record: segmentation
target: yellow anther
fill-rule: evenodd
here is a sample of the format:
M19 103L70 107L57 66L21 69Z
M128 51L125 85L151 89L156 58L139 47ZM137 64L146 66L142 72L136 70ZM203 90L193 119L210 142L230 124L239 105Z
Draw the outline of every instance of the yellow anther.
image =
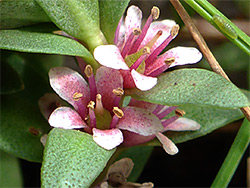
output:
M182 116L186 114L184 110L178 109L177 110L176 108L175 113L177 116Z
M175 62L175 58L173 57L169 58L167 58L164 62L168 65L170 65L174 63Z
M133 34L137 36L138 35L140 35L142 31L141 30L140 28L134 28L133 30Z
M123 111L117 107L114 107L113 110L114 114L119 118L122 118L124 115Z
M89 78L93 73L93 68L89 65L88 64L85 68L84 72L87 77Z
M178 33L180 28L178 24L177 24L173 26L170 33L171 33L172 37L175 37Z
M73 94L73 98L76 102L77 101L82 97L83 97L83 94L81 93L76 92Z
M92 110L94 110L95 101L94 103L94 101L90 101L87 106L89 108Z
M124 90L121 88L115 88L117 89L113 89L113 93L117 96L122 96L124 94Z
M160 15L160 11L158 7L154 6L153 7L151 10L151 14L154 20L158 19L159 15Z

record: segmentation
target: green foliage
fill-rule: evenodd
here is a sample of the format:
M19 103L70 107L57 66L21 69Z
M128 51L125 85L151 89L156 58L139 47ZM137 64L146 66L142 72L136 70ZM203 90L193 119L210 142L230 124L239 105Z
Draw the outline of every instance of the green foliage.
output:
M50 18L58 27L72 36L83 41L89 48L92 53L94 48L104 43L104 39L103 35L100 30L99 17L99 10L98 1L96 0L52 0L54 1L48 0L36 0L38 3L44 10Z
M49 18L39 5L37 4L35 0L3 0L1 1L0 2L0 25L1 29L8 29L20 27L34 24L42 22L50 22Z
M183 104L210 106L226 108L237 108L247 106L249 105L249 102L245 95L235 86L224 78L213 72L201 69L181 69L162 74L159 78L157 85L149 91L144 92L134 89L127 92L136 99L159 104L170 105L185 105Z
M19 162L17 158L6 153L0 150L0 187L22 187L22 181L21 170L19 164Z
M105 167L107 162L115 151L115 149L109 151L102 148L96 144L93 140L92 136L86 133L74 130L54 129L49 133L45 148L44 158L42 166L41 181L42 179L42 187L89 187L92 183Z
M113 43L115 31L120 20L130 0L118 0L120 1L114 0L99 0L100 21L100 23L101 29L105 36L108 42L109 43Z
M41 33L25 31L15 30L4 30L0 31L0 48L3 49L14 50L24 52L38 53L57 54L65 55L78 56L83 57L87 62L91 63L95 62L90 52L82 45L76 41L62 36L46 33Z
M1 65L1 94L11 94L20 91L24 89L24 85L22 80L14 68L9 65L6 59L2 58Z
M40 137L44 134L48 132L49 127L47 122L42 116L39 110L37 105L32 103L29 101L14 95L8 95L2 96L1 113L1 121L0 144L0 148L5 151L14 155L20 158L35 162L41 162L42 160L43 147L40 141Z

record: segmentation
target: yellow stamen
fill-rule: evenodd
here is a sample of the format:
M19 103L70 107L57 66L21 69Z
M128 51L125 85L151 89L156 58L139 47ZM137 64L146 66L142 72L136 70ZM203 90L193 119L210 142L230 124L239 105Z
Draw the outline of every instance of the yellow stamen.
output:
M160 15L160 11L158 7L154 6L153 6L151 10L151 14L154 20L158 19L159 15Z
M124 115L123 111L117 107L114 107L113 110L114 114L119 118L122 118Z
M175 58L173 57L169 58L168 58L164 61L168 66L169 64L169 66L175 62Z
M95 112L99 114L103 114L103 108L104 110L102 103L102 99L101 101L102 97L100 94L97 94L96 97L96 105Z
M172 37L175 37L178 33L180 28L178 24L177 24L173 26L170 33L171 33Z
M83 94L81 93L76 92L73 94L73 98L76 102L77 101L82 97L83 97Z
M142 31L140 31L142 30L138 28L134 28L133 31L133 35L138 36L136 35L140 35Z
M176 108L175 113L177 116L182 116L186 114L184 110L178 109L177 110Z
M158 39L162 34L163 33L162 30L159 30L156 34L145 46L146 46L150 48L152 48L152 47Z
M87 77L89 78L93 73L93 68L89 65L88 64L85 68L84 72Z
M117 96L122 96L124 94L124 90L121 88L115 88L117 89L113 89L113 93Z
M89 108L92 110L94 110L95 101L94 103L94 101L90 101L87 106Z

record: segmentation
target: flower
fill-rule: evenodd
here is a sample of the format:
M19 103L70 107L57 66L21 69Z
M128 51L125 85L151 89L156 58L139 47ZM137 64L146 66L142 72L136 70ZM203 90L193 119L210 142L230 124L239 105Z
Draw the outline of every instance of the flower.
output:
M157 84L157 76L159 75L167 69L174 66L197 63L202 58L202 54L195 48L187 47L176 47L169 50L161 55L160 54L165 47L175 38L178 33L179 27L174 21L170 20L157 21L152 22L159 17L159 10L156 6L151 9L151 13L141 31L141 26L142 12L137 6L130 6L127 11L127 15L124 24L122 18L117 28L114 41L115 45L101 45L95 48L94 53L95 59L102 65L115 69L119 69L124 79L124 88L132 88L136 87L141 90L149 90Z
M87 65L85 69L85 73L88 80L88 84L78 72L65 67L58 67L52 68L49 72L50 83L55 92L63 99L73 106L74 108L60 106L53 111L49 117L49 124L53 127L68 129L82 129L86 132L93 135L93 140L102 147L109 150L114 148L122 143L126 146L131 146L147 142L157 137L162 144L165 150L170 154L174 154L178 152L173 142L165 137L162 133L167 130L195 130L199 128L199 124L191 120L184 118L180 118L176 115L168 119L164 119L165 116L176 109L176 107L167 107L163 105L153 104L132 99L127 107L121 107L123 91L123 79L121 73L117 70L102 66L98 69L95 77L94 75L91 66ZM46 108L40 101L41 110L46 110L49 112L43 114L47 115L51 110L51 108ZM54 103L51 100L45 104L50 106ZM57 102L59 100L54 98Z

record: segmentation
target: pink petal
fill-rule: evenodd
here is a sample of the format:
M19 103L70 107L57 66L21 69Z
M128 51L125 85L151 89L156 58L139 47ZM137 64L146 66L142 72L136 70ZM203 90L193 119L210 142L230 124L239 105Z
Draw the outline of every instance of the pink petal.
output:
M49 124L53 127L59 128L68 129L82 128L87 127L86 123L85 123L77 112L72 109L68 107L60 107L53 111L53 112L50 116L48 122L49 120Z
M114 100L116 96L113 92L113 89L122 88L123 88L123 79L119 71L114 69L109 68L102 66L101 67L97 69L96 75L96 79L97 91L102 97L102 101L104 108L105 108L110 111L112 111L114 102Z
M175 58L175 62L174 63L169 66L172 67L179 65L193 64L199 62L201 59L202 58L202 54L196 48L190 47L176 47L169 50L159 57L156 61L164 61L165 59L174 57Z
M120 72L122 76L124 81L123 86L125 88L134 88L136 87L133 79L131 75L131 71L129 70L120 70Z
M93 133L93 140L100 146L108 150L110 150L121 144L123 141L123 137L122 133L119 129L101 130L94 128L92 129Z
M124 130L121 132L123 132L124 140L122 145L125 146L133 146L141 144L146 143L154 139L155 137L155 135L145 136L143 136L139 134Z
M80 74L73 70L65 67L53 67L49 72L50 83L55 92L62 98L74 106L74 107L78 112L81 116L83 118L87 117L86 116L86 107L88 103L90 100L90 91L88 86L86 82ZM79 100L75 100L73 97L75 93L80 93L83 95L82 96Z
M151 49L151 52L161 44L170 34L170 32L173 26L176 25L176 22L172 20L164 20L160 21L156 21L151 24L145 37L140 46L140 48L145 46L156 34L159 30L162 30L163 32L162 34L156 42Z
M46 119L48 119L48 118L53 111L60 106L65 103L62 99L60 99L55 93L51 94L53 93L47 93L39 99L38 104L41 112Z
M102 65L111 68L116 69L129 70L129 68L126 63L125 63L123 58L120 53L120 51L117 46L113 45L101 45L97 47L96 47L94 51L94 56L97 61Z
M140 9L136 6L133 5L129 7L127 11L127 16L125 18L125 43L127 38L128 40L129 35L132 33L134 28L141 28L142 13Z
M125 26L124 22L123 17L122 17L119 22L115 33L114 44L121 50L124 43L125 37Z
M171 131L192 131L199 130L201 126L200 125L200 124L193 120L186 118L183 117L179 118L175 121L172 123L168 125L164 128L164 131L170 130Z
M162 144L164 149L168 154L173 155L177 154L178 153L178 149L174 143L164 135L163 134L159 132L159 133L156 134L156 136L158 139Z
M135 83L136 87L141 90L144 91L148 90L154 87L157 83L157 78L143 75L139 73L133 69L131 72L131 74Z
M131 98L129 105L130 106L132 106L145 109L151 112L153 112L158 105L156 104L151 103L143 101L139 101L135 99Z
M160 120L152 113L144 109L139 108L135 107L128 106L122 109L125 115L118 121L117 128L119 128L123 130L127 130L132 132L137 133L144 136L147 136L155 134L158 132L163 130L163 127Z

